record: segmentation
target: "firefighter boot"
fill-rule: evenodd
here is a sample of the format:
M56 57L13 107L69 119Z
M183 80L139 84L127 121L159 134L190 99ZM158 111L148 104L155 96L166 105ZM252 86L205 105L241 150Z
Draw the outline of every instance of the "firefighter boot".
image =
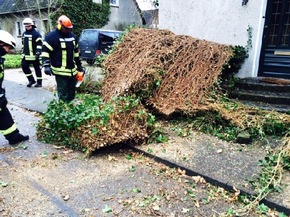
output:
M41 80L37 80L37 84L33 87L42 87L42 83Z
M12 145L25 141L29 139L29 136L27 135L25 136L19 133L20 132L14 132L16 133L9 134L4 137L9 141L10 146L11 145Z
M32 85L36 83L35 79L33 77L29 79L29 84L28 82L27 87L32 87Z

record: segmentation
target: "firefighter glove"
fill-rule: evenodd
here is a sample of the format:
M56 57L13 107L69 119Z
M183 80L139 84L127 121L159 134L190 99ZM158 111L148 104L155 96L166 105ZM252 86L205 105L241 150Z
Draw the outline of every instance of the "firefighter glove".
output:
M44 73L47 75L51 76L52 74L52 72L51 67L47 66L45 66L44 69Z
M80 65L77 66L77 71L80 72L85 72L85 69Z

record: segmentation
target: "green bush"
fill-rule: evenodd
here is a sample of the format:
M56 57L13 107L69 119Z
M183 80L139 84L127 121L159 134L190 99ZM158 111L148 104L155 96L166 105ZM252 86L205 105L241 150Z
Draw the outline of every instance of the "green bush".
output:
M53 143L59 145L66 145L71 147L75 149L79 149L78 141L73 141L72 137L71 135L83 124L88 120L92 119L94 116L98 116L107 117L107 115L102 114L106 112L106 110L100 110L100 106L104 104L102 100L99 96L93 95L79 95L80 99L82 102L76 105L72 103L67 104L62 101L58 102L54 100L50 102L47 112L43 114L43 120L38 124L37 129L38 138L43 141Z
M138 123L147 128L150 132L154 130L155 122L155 117L142 108L141 106L140 100L134 96L123 97L112 99L114 101L108 102L104 102L100 96L89 94L77 94L78 102L65 103L61 101L59 103L55 100L51 101L46 112L43 114L42 119L37 126L37 136L39 140L57 145L64 145L74 149L85 152L87 151L86 147L82 146L84 140L91 138L92 135L97 135L102 136L103 141L111 141L108 139L115 131L122 132L124 126L122 124L124 121L131 122L131 130L135 130ZM82 132L88 136L83 137ZM120 124L113 124L117 122Z
M230 92L234 90L237 79L235 75L240 69L246 58L248 58L248 49L247 47L236 45L238 46L231 46L231 51L232 49L233 54L229 61L225 64L224 64L220 77L220 87L229 92Z
M75 0L68 0L64 1L58 1L63 2L61 6L49 16L53 24L57 20L60 15L64 14L70 18L73 24L73 31L76 36L79 37L83 29L94 28L100 28L107 24L109 20L109 16L111 12L110 9L110 0L103 0L102 3L96 3L90 0L81 0L83 1Z
M5 60L4 64L5 68L20 68L21 66L21 54L9 54L5 55Z
M246 47L240 46L236 45L238 46L231 46L231 47L233 54L228 63L227 63L223 66L222 75L226 76L227 77L228 75L232 75L238 72L245 60L248 56L248 52Z

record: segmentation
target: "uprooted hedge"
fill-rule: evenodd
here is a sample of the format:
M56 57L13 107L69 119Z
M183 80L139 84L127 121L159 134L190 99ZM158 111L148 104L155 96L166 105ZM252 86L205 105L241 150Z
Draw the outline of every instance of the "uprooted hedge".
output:
M79 150L85 150L89 153L102 147L124 142L133 142L137 144L144 143L154 130L154 118L150 111L168 117L177 112L194 116L198 112L216 112L221 119L229 123L239 131L247 130L255 135L264 135L273 132L276 128L279 135L285 135L290 125L289 115L272 112L262 111L256 108L250 108L237 103L225 102L221 100L224 96L214 90L217 83L223 72L229 73L233 69L237 70L246 54L241 49L235 50L230 46L197 39L187 36L178 36L167 30L147 29L132 29L114 49L112 53L108 55L103 64L106 74L102 84L101 96L87 95L80 95L78 103L63 104L53 100L38 127L37 135L39 139L61 145L66 145Z

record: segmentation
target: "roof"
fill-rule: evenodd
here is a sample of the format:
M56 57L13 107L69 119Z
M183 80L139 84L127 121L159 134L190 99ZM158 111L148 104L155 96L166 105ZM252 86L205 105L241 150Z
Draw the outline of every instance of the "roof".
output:
M0 0L0 15L3 14L7 14L20 12L25 11L37 10L38 8L37 4L37 0ZM40 4L40 9L47 8L47 0L42 0L38 1Z

